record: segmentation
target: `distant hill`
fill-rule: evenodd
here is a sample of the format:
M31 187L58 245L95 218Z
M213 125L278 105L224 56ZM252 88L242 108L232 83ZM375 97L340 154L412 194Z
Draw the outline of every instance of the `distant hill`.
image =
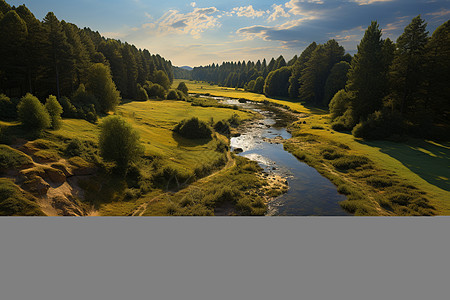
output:
M190 71L194 70L193 69L192 67L188 66L183 66L178 68L184 69Z
M193 68L188 66L178 67L173 66L172 68L174 77L176 79L192 79L192 72Z

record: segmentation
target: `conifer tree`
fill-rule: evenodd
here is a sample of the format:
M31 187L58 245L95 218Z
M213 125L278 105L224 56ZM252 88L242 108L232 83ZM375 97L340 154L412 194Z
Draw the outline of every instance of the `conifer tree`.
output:
M423 103L419 103L425 99L424 90L426 82L424 75L426 64L425 56L427 52L425 48L428 40L428 33L426 30L426 24L419 15L412 19L411 23L407 26L397 40L397 48L390 72L390 76L391 86L396 105L402 114L406 114L413 108L418 105L423 107Z
M450 102L448 99L450 92L449 76L450 72L450 21L447 21L437 28L432 35L426 47L426 55L428 80L427 97L427 106L433 110L433 115L436 122L450 126Z
M66 35L60 22L56 17L53 12L49 12L46 16L43 21L46 31L48 39L47 64L47 69L52 70L54 75L48 78L56 83L56 89L50 89L55 91L59 100L61 96L61 91L68 93L72 91L74 87L72 72L74 68L73 51L71 45L68 43Z
M348 74L348 80L346 90L352 93L353 99L351 104L353 112L353 117L355 124L361 119L365 119L368 115L381 108L382 104L382 100L386 93L386 74L383 62L383 41L381 38L382 33L377 22L373 20L371 24L367 29L358 47L358 51L352 60L351 67Z

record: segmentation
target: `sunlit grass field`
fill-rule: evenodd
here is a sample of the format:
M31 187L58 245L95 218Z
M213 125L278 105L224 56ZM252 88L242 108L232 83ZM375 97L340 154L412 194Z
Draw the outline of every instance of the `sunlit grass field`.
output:
M217 151L218 138L227 144L226 137L218 135L214 138L203 140L189 140L174 134L172 130L177 123L184 119L195 117L206 122L225 120L236 114L243 120L254 117L249 113L228 108L192 106L190 102L164 100L160 101L130 102L120 105L115 112L127 120L140 134L141 141L145 148L145 157L157 157L159 164L176 170L182 174L193 174L196 169L213 164L224 155ZM82 142L87 142L94 146L97 145L100 132L100 125L104 117L99 119L98 124L93 124L81 119L63 119L61 128L57 130L48 130L38 139L49 148L41 151L51 152L58 156L53 159L58 160L60 156L64 156L64 150L70 141L76 139ZM122 181L115 182L115 178L109 178L103 174L98 174L94 180L106 184L108 192L101 195L93 193L95 202L100 215L128 215L140 205L154 196L164 192L159 189L153 190L143 198L125 201L113 199L122 199L125 192ZM16 137L37 141L35 137L29 137L18 122L0 122L0 128L5 138L9 136L11 141ZM151 172L146 166L141 166L144 172ZM8 154L6 150L0 149L1 154Z
M185 82L188 88L190 93L208 94L208 93L214 96L228 97L231 98L244 98L248 100L261 102L266 100L275 103L288 106L290 108L295 111L303 113L309 113L313 112L318 113L327 113L326 111L318 108L311 107L307 107L300 103L291 101L287 99L279 99L269 98L262 94L251 93L241 89L230 88L224 87L220 87L216 85L211 85L206 82L184 80L182 79L175 79L173 85L174 88L176 88L180 82Z
M287 99L272 99L260 94L251 93L240 89L227 88L209 84L205 82L197 82L186 80L176 80L175 85L182 81L186 82L190 93L208 93L213 96L219 96L235 98L242 98L255 101L268 101L287 106L296 111L308 114L306 118L301 119L307 123L301 125L301 132L316 135L324 141L331 141L341 143L350 147L352 154L366 156L376 164L378 168L385 170L385 174L392 173L407 181L412 185L426 192L432 206L436 207L436 214L450 215L450 144L416 139L411 139L401 142L379 141L366 141L354 138L350 133L337 132L331 129L329 115L325 110L307 107L300 103L291 101ZM310 153L314 155L318 153Z

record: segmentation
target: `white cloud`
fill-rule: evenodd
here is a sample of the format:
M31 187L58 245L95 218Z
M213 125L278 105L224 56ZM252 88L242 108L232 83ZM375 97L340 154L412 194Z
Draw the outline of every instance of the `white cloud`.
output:
M368 5L378 2L390 2L394 0L353 0L353 2L355 2L359 4L360 5Z
M190 34L195 38L200 38L201 33L207 30L221 25L217 17L213 15L218 12L218 8L213 7L207 8L195 8L192 12L184 14L176 10L170 10L154 23L148 23L143 25L144 28L156 28L159 34L178 33Z
M275 21L279 18L282 17L286 18L290 17L290 14L285 12L283 5L277 5L275 4L272 6L274 10L272 14L268 17L268 21Z
M289 13L296 15L309 16L321 14L321 11L325 9L322 5L324 2L320 0L290 0L292 1L286 3L284 7L289 8Z
M236 7L228 14L226 15L231 15L235 13L237 16L241 17L245 17L252 18L264 16L263 15L267 12L259 10L255 10L252 5L248 5L250 6L242 7Z
M190 6L195 8L197 6L196 2L192 2L191 1Z

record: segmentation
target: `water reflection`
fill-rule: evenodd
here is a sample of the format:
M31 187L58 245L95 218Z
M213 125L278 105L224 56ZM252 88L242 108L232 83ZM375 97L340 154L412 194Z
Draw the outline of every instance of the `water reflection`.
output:
M240 148L243 150L239 155L246 157L257 162L263 167L266 172L279 174L288 179L289 187L288 192L269 203L269 215L286 215L307 216L311 215L334 216L344 216L349 214L342 209L337 202L345 200L345 196L338 193L336 187L327 179L318 173L318 171L297 159L291 154L283 149L282 140L291 138L290 133L283 127L277 127L276 116L274 113L263 109L262 104L252 103L240 103L236 100L217 97L215 99L222 99L224 103L235 105L240 105L248 109L251 109L260 113L264 116L264 119L255 121L249 124L244 128L240 136L231 138L231 145L232 149Z

